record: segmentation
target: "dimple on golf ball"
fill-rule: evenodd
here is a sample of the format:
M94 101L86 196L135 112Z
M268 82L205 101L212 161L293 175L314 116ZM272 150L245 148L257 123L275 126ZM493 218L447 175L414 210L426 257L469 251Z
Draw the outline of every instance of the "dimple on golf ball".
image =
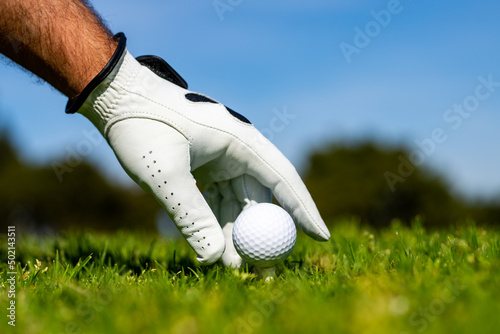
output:
M233 229L233 243L238 254L247 262L259 267L270 267L284 260L291 252L295 244L297 234L295 225L290 215L283 209L276 205L268 203L258 203L242 211L236 220Z

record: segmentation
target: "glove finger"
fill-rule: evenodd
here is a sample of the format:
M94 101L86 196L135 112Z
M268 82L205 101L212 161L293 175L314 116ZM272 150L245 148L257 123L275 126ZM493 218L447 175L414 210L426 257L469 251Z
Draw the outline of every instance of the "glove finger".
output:
M234 178L231 182L235 195L237 199L241 204L243 210L252 205L259 203L272 203L272 195L271 190L263 185L255 178L247 174L245 174L238 177Z
M207 184L203 186L204 190L203 195L207 203L211 209L215 216L218 221L220 222L220 206L222 197L218 189L218 185L214 181L214 183Z
M234 248L232 237L232 231L234 224L234 222L241 211L242 207L240 203L236 198L230 181L218 182L218 188L222 196L220 204L220 216L219 220L225 239L226 246L222 258L223 266L237 268L242 265L243 261Z
M251 144L246 146L246 152L241 152L240 156L245 157L248 166L247 173L254 177L263 185L271 189L273 194L286 211L290 213L296 223L306 234L315 239L321 241L325 241L330 238L330 234L311 196L302 180L294 167L282 153L267 139L257 131L247 136L246 142Z
M233 243L232 234L234 223L241 211L254 204L264 202L270 202L272 198L270 190L262 185L254 178L248 175L242 175L229 181L223 182L219 182L218 187L219 191L222 195L222 199L220 207L220 217L219 221L222 227L226 242L226 246L225 251L222 257L222 261L225 266L231 266L235 268L240 267L244 262L241 257L237 253Z
M242 260L235 250L232 240L232 230L234 223L234 221L241 210L241 206L236 200L231 188L228 186L229 182L227 181L220 184L216 183L212 183L204 186L205 190L204 195L207 202L214 213L221 226L225 241L225 250L222 256L222 262L225 267L230 267L237 268L241 266ZM219 187L223 190L224 195L219 191Z
M182 234L197 254L198 261L202 264L209 264L218 260L224 251L225 243L221 228L207 203L198 189L194 178L190 172L189 149L188 141L179 132L163 123L146 119L128 119L114 124L108 132L108 140L120 162L129 175L144 189L152 194L168 213Z

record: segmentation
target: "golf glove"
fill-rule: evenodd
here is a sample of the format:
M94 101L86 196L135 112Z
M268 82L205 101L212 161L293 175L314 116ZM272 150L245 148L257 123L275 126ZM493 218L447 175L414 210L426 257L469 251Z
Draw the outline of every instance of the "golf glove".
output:
M224 265L238 267L242 260L235 251L232 241L232 229L235 219L244 208L255 203L271 201L271 191L283 208L291 214L297 226L314 239L322 241L328 240L330 235L309 193L293 166L246 118L206 96L187 90L187 84L168 64L158 57L145 56L134 59L126 49L124 35L120 33L115 38L119 39L119 45L112 58L106 66L77 97L68 101L66 113L80 113L89 119L98 129L112 148L125 171L145 190L153 195L170 216L182 234L197 254L198 261L202 264L213 263L222 257ZM195 180L205 189L205 198L200 192Z

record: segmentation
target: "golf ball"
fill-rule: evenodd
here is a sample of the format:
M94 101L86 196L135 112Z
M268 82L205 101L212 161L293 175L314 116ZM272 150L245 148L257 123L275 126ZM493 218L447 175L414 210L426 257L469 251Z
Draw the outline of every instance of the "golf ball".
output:
M270 267L284 260L292 251L296 241L297 234L295 225L290 215L283 209L276 205L268 203L258 203L242 211L236 220L233 229L233 242L236 250L243 260L258 267Z

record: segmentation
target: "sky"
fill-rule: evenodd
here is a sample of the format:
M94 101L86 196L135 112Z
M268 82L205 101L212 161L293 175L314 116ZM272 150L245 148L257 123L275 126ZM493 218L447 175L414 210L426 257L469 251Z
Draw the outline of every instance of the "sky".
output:
M406 145L417 162L436 168L446 177L454 190L468 197L500 195L500 82L499 1L444 1L416 0L272 1L214 0L152 1L110 0L91 1L114 33L122 31L127 35L128 50L135 56L151 54L164 58L188 83L190 89L211 96L246 116L302 171L306 167L308 153L332 141L356 141L370 138L389 145ZM46 84L4 60L0 64L0 128L7 128L23 159L34 164L65 162L65 156L72 152L81 152L82 159L95 165L113 182L130 183L105 141L89 141L87 135L95 132L90 122L81 115L65 115L66 98ZM280 128L273 126L282 114L288 115ZM397 172L399 161L395 161L393 173Z

